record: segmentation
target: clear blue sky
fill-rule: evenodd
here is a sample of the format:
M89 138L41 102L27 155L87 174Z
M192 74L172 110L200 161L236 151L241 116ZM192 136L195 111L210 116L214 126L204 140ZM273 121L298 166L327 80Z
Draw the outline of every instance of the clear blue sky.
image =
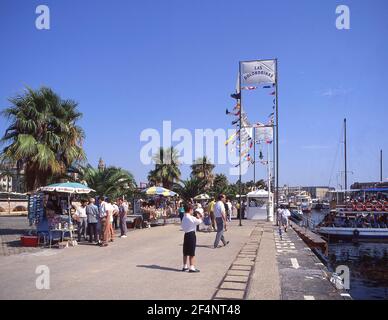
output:
M86 132L85 147L90 164L96 165L99 157L103 157L107 164L121 166L133 172L138 182L144 181L151 166L143 166L138 158L142 144L138 136L144 128L161 128L163 120L171 120L174 128L231 128L230 117L225 117L225 108L234 106L229 95L235 88L238 61L275 57L279 59L280 183L294 185L327 185L332 174L331 185L336 186L341 156L339 151L336 164L332 170L344 117L348 118L348 168L355 173L349 176L350 182L377 180L379 176L379 149L385 152L384 178L388 178L388 86L388 4L386 0L356 1L312 0L274 1L197 1L192 0L162 1L81 1L59 0L51 1L1 0L0 5L0 30L1 48L0 71L0 107L8 106L8 98L21 91L25 85L37 88L42 85L50 86L64 98L71 98L79 102L79 107L84 116L81 123ZM248 98L246 109L252 121L265 121L271 110L271 103L256 103L254 98ZM48 32L35 29L35 7L40 4L47 4L51 11L51 28ZM336 30L335 25L335 8L341 4L348 5L351 13L350 30ZM216 172L227 172L229 166L217 166ZM1 118L0 125L1 133L5 130L7 123ZM185 178L189 172L188 167L181 168ZM244 179L252 179L251 169ZM262 167L258 172L263 179L264 172Z

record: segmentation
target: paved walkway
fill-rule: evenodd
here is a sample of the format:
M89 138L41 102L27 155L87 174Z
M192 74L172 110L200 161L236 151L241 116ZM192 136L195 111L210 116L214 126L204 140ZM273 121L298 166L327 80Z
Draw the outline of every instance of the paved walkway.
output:
M32 247L22 247L20 244L20 236L27 232L31 229L28 225L28 221L26 216L0 216L0 256L6 256L23 253L30 252L36 252L40 250Z
M166 299L171 300L188 299L195 300L204 299L208 300L212 298L221 280L240 250L251 234L257 222L249 221L244 221L243 226L238 228L237 221L232 223L225 236L231 242L228 246L214 249L213 244L215 236L214 232L202 232L198 233L197 265L201 272L197 274L182 272L182 247L183 233L178 225L170 225L157 227L129 232L127 239L118 239L112 244L105 248L85 244L64 249L42 249L37 252L0 257L0 299ZM38 276L35 272L38 265L46 265L50 271L50 290L38 290L35 284Z
M196 275L181 271L183 234L178 225L169 225L140 230L130 231L126 239L116 239L114 243L105 248L84 244L64 249L38 249L9 256L0 256L0 299L157 299L178 300L182 299L199 300L240 299L259 300L264 299L287 300L342 299L341 295L328 280L325 268L292 229L280 239L278 231L271 223L243 220L243 226L238 226L238 221L233 221L225 235L230 244L217 249L213 248L215 232L199 232L197 236L197 267L202 271ZM39 265L46 265L50 271L50 290L38 290L35 283L38 276L35 272Z

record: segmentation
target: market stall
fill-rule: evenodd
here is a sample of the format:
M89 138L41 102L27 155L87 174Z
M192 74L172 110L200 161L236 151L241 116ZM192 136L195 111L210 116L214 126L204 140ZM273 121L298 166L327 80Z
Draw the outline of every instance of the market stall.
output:
M70 243L74 245L73 234L76 229L73 224L71 216L72 205L71 203L75 196L81 194L87 194L95 190L79 183L71 183L62 183L54 184L44 187L39 188L35 193L29 195L28 204L28 218L31 225L36 225L36 231L37 243L49 244L51 248L52 241L58 241L58 243L62 243L65 239L70 240Z
M273 217L273 194L263 189L259 189L251 192L246 195L247 199L246 218L253 220L265 220L272 221Z
M160 224L164 224L169 217L176 215L177 206L174 198L178 196L178 194L168 189L161 187L155 187L155 186L144 190L143 192L148 196L148 201L144 201L142 204L141 210L143 214L143 220L148 221L153 225Z

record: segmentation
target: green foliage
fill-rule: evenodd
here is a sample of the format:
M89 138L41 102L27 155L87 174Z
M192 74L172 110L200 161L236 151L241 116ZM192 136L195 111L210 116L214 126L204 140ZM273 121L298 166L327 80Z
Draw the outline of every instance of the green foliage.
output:
M208 157L204 156L204 157L196 159L194 163L191 166L191 177L194 178L201 179L205 181L205 191L209 190L212 186L214 181L214 177L213 170L215 167L215 165L211 163L210 159Z
M113 199L120 197L124 195L129 196L132 194L136 187L136 183L134 178L132 174L124 169L112 166L101 169L93 168L90 164L88 166L80 170L79 180L86 183L92 189L96 190L96 195L102 195L107 196Z
M198 195L204 193L205 187L205 182L203 179L193 178L189 178L191 179L182 180L178 183L174 185L173 190L175 192L179 194L181 198L185 200L186 201L188 201Z
M10 99L12 106L5 109L1 114L11 121L0 142L6 145L1 154L1 160L17 164L19 170L23 167L25 171L26 190L31 191L45 184L54 177L59 179L65 175L68 168L75 163L81 162L87 158L81 146L84 138L84 132L76 123L83 115L77 110L78 104L71 100L63 100L49 88L43 87L37 90L26 88L25 92Z
M157 153L153 156L153 160L155 163L155 169L150 171L148 175L148 181L153 185L158 185L160 184L167 189L171 189L176 181L178 181L181 175L180 168L179 170L178 152L173 147L166 149L160 148Z

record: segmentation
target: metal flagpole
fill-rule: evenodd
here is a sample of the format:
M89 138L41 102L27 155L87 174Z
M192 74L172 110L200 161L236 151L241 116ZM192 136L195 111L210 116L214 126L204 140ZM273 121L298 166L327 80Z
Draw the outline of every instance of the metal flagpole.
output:
M239 206L240 210L239 219L239 226L242 226L242 183L241 158L241 141L242 121L242 102L241 81L241 61L239 61L239 76L238 74L239 82L239 91L238 93L240 98L239 100L240 106L239 121L240 125L239 134L239 196L240 194L239 201Z
M253 153L253 157L254 163L253 161L254 167L254 181L253 179L254 183L254 188L256 185L256 142L255 138L256 136L255 132L256 128L254 126L253 129L253 142L254 148Z
M276 160L274 159L276 162L276 210L278 206L279 194L279 155L278 140L279 142L278 136L279 138L278 131L278 61L276 57L275 62L275 86L276 90L275 94L276 94L276 121Z
M347 191L347 143L346 138L347 140L346 133L346 117L344 120L344 163L345 161L344 166L345 171L344 174L345 174L344 179L345 191L344 196L346 201Z
M268 196L267 215L267 221L273 221L273 214L271 214L271 210L273 210L273 199L271 196L271 180L270 157L270 148L268 142L267 145L267 165L268 183Z

